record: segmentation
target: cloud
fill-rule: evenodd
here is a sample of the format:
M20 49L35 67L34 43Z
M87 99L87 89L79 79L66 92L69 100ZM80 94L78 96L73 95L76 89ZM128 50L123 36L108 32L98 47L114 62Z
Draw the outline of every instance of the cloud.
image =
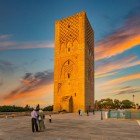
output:
M140 92L140 88L132 87L128 87L121 89L116 95L129 94L136 93Z
M52 104L52 100L50 100L50 96L53 96L51 95L53 92L53 85L51 82L50 84L39 86L41 87L34 89L36 90L26 91L24 93L16 94L12 96L11 96L8 98L1 100L1 104L4 105L13 105L13 104L25 106L27 104L34 106L38 104L45 106L51 104Z
M122 88L111 91L111 93L117 95L130 94L139 93L140 92L140 88L135 86L124 86L126 87L122 87Z
M4 35L0 35L0 51L5 50L11 50L20 49L24 49L39 48L54 48L54 43L50 41L36 41L30 42L32 41L28 42L30 41L26 42L28 41L23 42L19 42L11 40L11 37L14 35L8 34L2 34Z
M0 37L0 41L5 40L6 40L12 37L14 35L8 34L1 34Z
M110 76L115 75L117 72L104 73L101 72L97 73L99 72L95 72L95 77L96 79L101 78L107 77Z
M4 41L0 42L0 51L3 50L13 49L12 48L12 47L17 45L17 43L12 41Z
M95 49L95 60L100 60L112 57L113 56L120 54L138 45L140 45L140 12L139 13L139 14L134 15L134 14L128 17L127 18L123 26L116 31L110 35L106 37L98 42L97 43Z
M136 73L132 74L121 77L111 80L107 81L107 82L101 85L102 89L111 89L112 87L116 87L122 85L120 84L125 83L130 81L139 80L140 78L140 73Z
M8 61L2 60L0 60L0 65L9 66L15 65L14 64Z
M0 78L0 86L4 85L3 84L3 80L4 79Z
M0 71L2 74L7 73L5 74L13 73L16 68L17 70L17 67L12 63L8 61L4 60L0 60Z
M20 43L14 48L12 49L24 49L37 48L54 48L54 43L52 42L47 42L43 41L45 42L41 41L43 42L24 42L20 44Z
M118 60L111 60L113 59L107 60L105 60L100 62L96 64L95 75L96 79L97 78L103 77L115 74L119 71L117 70L120 70L131 67L135 66L140 65L140 60L138 60L137 56L136 56L133 55L129 56L117 59Z
M38 41L34 42L22 42L8 41L7 40L5 41L0 42L0 51L5 50L10 50L21 49L25 49L40 48L53 48L54 47L54 43L53 42L41 41L36 42Z
M39 72L34 74L32 73L26 73L24 77L21 80L21 85L12 91L7 95L3 98L6 100L8 100L15 97L22 97L23 94L27 93L27 97L28 96L30 95L28 94L42 87L43 86L45 86L53 83L53 72L43 71L45 72Z
M25 49L40 48L54 48L54 43L50 41L42 41L26 42L19 42L11 40L11 37L14 35L6 34L2 34L4 35L0 35L0 51L5 50L10 50L21 49Z
M38 60L37 59L33 59L30 63L30 65L31 65L37 62Z

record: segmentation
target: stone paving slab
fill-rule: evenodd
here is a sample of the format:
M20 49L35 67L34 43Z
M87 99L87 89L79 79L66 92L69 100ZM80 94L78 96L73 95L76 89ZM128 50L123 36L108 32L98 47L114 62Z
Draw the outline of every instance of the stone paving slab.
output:
M73 113L69 113L67 114L58 114L52 115L52 123L49 123L47 116L46 117L45 122L46 126L46 130L44 132L32 133L31 130L31 122L30 117L25 117L7 118L9 119L1 118L0 121L0 140L139 140L140 138L140 127L137 122L136 120L120 120L114 119L100 120L100 113L96 113L96 115L89 114L91 115L86 117L85 113L83 116L78 116L78 114Z

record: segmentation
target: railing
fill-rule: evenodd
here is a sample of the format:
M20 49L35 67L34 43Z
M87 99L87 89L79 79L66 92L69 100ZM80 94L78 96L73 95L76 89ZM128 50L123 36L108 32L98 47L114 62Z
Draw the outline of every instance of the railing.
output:
M140 111L138 110L134 111L130 110L114 110L116 111L113 110L112 112L112 110L108 112L108 118L115 118L120 119L118 118L125 119L140 119Z

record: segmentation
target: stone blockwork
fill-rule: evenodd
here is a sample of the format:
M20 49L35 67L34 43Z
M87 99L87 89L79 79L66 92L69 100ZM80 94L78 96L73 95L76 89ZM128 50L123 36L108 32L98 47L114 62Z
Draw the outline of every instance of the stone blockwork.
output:
M91 26L88 20L85 12L81 12L71 16L58 21L56 21L55 28L55 55L54 76L54 111L60 111L65 110L69 112L76 112L80 109L84 111L89 108L93 107L94 97L94 34Z

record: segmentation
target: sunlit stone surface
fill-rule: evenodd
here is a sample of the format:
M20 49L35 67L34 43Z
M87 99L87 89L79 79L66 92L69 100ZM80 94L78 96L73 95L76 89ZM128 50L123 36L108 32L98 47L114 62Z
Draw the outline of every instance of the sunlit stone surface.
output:
M52 115L52 123L49 123L48 119L46 118L45 122L46 126L46 130L43 132L36 133L32 133L31 128L31 124L30 117L20 117L4 119L0 119L0 140L139 140L140 136L140 127L137 122L136 120L120 120L118 119L100 120L100 112L95 114L97 115L92 115L92 113L91 112L90 116L83 115L85 116L77 116L79 115L74 113L64 114Z
M69 17L56 21L55 28L55 56L54 77L54 111L60 111L65 110L69 112L77 112L80 108L80 110L85 111L93 108L94 98L94 43L94 33L90 24L87 17L85 12L81 12Z

